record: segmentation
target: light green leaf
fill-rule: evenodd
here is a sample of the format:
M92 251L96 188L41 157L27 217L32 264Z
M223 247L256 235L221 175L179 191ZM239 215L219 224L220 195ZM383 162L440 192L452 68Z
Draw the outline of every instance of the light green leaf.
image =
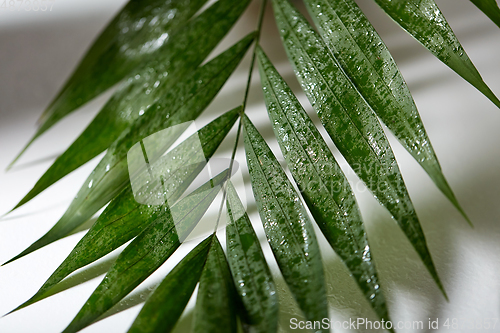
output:
M91 263L114 250L139 234L154 220L162 207L158 206L141 204L136 201L130 184L115 198L111 202L88 232L79 242L65 260L55 271L32 298L14 310L18 310L45 298L50 289L74 271ZM208 160L215 152L232 127L238 117L241 106L224 114L207 125L164 156L160 171L163 181L163 195L167 202L176 202L207 163L199 161L199 152L192 150L197 145L192 142L199 139L204 157Z
M196 190L173 206L164 205L151 224L125 248L99 285L70 324L63 333L76 332L92 323L129 293L164 263L179 246L181 240L189 234L203 216L218 193L222 184L228 178L228 171L226 170Z
M286 51L301 85L325 128L339 150L353 169L382 205L386 207L396 220L410 241L441 290L445 294L426 243L425 237L388 141L376 116L352 83L318 35L300 13L287 0L273 0L276 19Z
M285 280L307 320L320 321L324 318L328 318L328 306L327 302L323 268L319 246L310 219L295 190L273 154L260 134L249 119L245 115L244 122L245 133L244 137L246 156L254 195L268 241Z
M131 127L127 128L112 145L98 165L87 179L68 209L53 228L19 255L9 261L10 262L68 235L77 227L82 224L119 193L127 184L129 179L126 156L132 146L149 135L170 127L171 131L170 136L161 138L161 145L154 147L157 151L149 156L161 156L186 128L189 121L195 120L213 99L239 63L253 40L253 33L208 63L196 70L191 76L180 82L166 93L161 99L151 106L151 110L138 119Z
M395 62L386 46L371 24L353 0L305 0L307 7L325 43L359 92L378 116L395 135L412 156L416 159L440 189L464 216L469 221L452 191L444 176L415 104L408 88Z
M174 33L187 24L188 19L196 13L207 0L185 0L164 2L164 0L131 0L110 23L96 40L61 90L44 112L39 120L40 126L31 140L11 164L15 162L33 141L65 116L102 93L121 80L135 68L169 49L170 44L175 44L179 36ZM175 43L170 43L171 39Z
M257 237L246 212L231 182L227 181L226 186L228 223L226 227L226 239L228 260L236 289L244 308L240 318L245 332L270 333L277 331L278 321L278 298L274 282Z
M274 132L286 161L308 207L326 238L332 247L346 265L366 298L381 319L389 320L387 306L379 284L379 280L362 220L354 195L348 182L334 158L327 145L291 90L284 81L261 49L257 51L264 97Z
M500 27L500 9L497 4L496 0L471 0L472 4L473 3L484 13L498 26Z
M199 280L210 249L214 248L213 244L215 236L211 235L190 252L187 256L182 259L148 298L146 302L128 332L133 333L161 332L166 333L172 330L188 302Z
M37 182L33 188L14 208L20 207L60 179L107 149L125 129L143 114L185 76L193 71L206 57L220 41L237 20L245 8L248 1L239 2L237 7L231 0L220 0L190 22L182 31L177 34L172 42L152 59L144 65L132 72L90 124L76 140L53 164ZM211 33L206 35L206 30Z
M500 107L500 101L484 82L481 76L471 61L438 7L434 0L374 0L391 18L426 48L439 59L476 88L488 98L498 107Z
M235 294L233 282L227 261L223 250L216 236L212 239L212 244L201 277L197 297L193 323L193 333L232 333L237 331L237 326L235 302Z

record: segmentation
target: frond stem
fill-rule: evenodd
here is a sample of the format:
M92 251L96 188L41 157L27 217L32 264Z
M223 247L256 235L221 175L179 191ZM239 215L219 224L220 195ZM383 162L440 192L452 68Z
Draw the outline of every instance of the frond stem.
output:
M242 112L244 113L247 103L250 88L252 77L256 56L256 49L259 45L261 32L262 28L266 5L267 5L267 0L262 0L260 10L256 33L255 44L252 55L251 63L250 64L248 78L244 97L243 104L243 108Z
M229 167L228 180L231 178L234 161L241 133L242 127L242 120L241 118L245 111L247 104L251 83L254 66L256 58L256 50L259 44L263 22L265 11L267 4L267 0L262 0L259 11L259 16L258 20L255 40L255 44L253 49L251 61L250 63L248 77L243 100L242 106L240 111L240 115L239 122L234 145L233 148ZM226 197L226 181L222 187L223 193L223 197L221 203L217 220L214 232L216 232L219 224L222 211Z

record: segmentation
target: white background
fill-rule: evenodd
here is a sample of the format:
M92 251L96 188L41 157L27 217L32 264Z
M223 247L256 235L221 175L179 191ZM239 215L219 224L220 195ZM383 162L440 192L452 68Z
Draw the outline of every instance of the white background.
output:
M370 0L359 0L362 6L393 53L410 87L444 171L459 200L475 225L472 230L401 146L392 140L394 150L427 238L429 247L450 299L449 304L445 301L402 233L389 216L364 189L349 169L345 169L355 186L393 321L422 321L427 324L429 318L481 321L500 317L499 291L500 171L500 110L398 28ZM53 161L76 137L97 112L107 98L102 97L66 118L32 146L10 173L3 171L34 132L37 118L68 76L91 41L124 2L120 0L56 0L52 12L11 12L0 9L0 153L0 214L5 213L21 199ZM0 221L0 262L4 262L20 252L46 232L62 214L88 174L97 163L95 159L47 190L27 205ZM500 30L467 0L440 0L439 4L472 60L494 92L500 95ZM32 296L83 235L79 232L0 269L0 315L5 314ZM0 333L39 332L59 332L67 325L100 281L102 275L0 320ZM323 241L331 316L336 320L360 317L376 318L342 264ZM198 122L200 126L242 101L248 58ZM83 332L125 332L141 306L129 307L142 301L149 290L147 286L125 300L117 310L127 309L89 327ZM268 10L263 46L293 89L298 88L278 39L275 27ZM253 83L247 113L272 144L273 149L279 156L263 104L257 76ZM282 299L280 320L283 331L287 331L288 320L299 313L278 274L276 278ZM253 3L244 19L216 52L220 51L255 25L257 6ZM66 284L102 274L102 265L88 269ZM180 257L180 252L154 275L152 283L159 280ZM220 157L229 157L234 135L233 131L220 151ZM263 234L255 208L250 201L249 212L259 235ZM480 332L488 330L442 329L438 332ZM186 332L190 319L189 314L177 331ZM298 95L306 108L312 111L303 95ZM236 158L244 163L242 149ZM423 332L402 329L397 332ZM496 329L489 332L500 332L499 322ZM344 167L345 162L336 154ZM247 196L252 197L248 186Z

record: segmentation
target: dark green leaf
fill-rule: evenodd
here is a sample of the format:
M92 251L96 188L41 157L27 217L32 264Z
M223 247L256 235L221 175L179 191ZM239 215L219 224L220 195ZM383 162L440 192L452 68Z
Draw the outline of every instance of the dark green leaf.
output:
M468 220L445 178L409 90L400 72L389 51L382 40L373 27L353 0L305 0L307 7L324 41L356 88L379 117L395 135L412 156L419 162L440 189L464 216Z
M247 1L239 2L237 7L231 0L222 0L213 5L194 19L179 33L175 36L174 41L147 63L131 73L91 123L77 139L53 164L38 181L33 188L15 207L20 207L60 179L107 149L119 135L154 104L157 100L163 96L188 73L192 72L207 56L230 29L246 7ZM207 30L211 33L206 35Z
M285 0L273 0L276 20L288 55L301 85L316 111L323 125L337 147L357 174L372 192L381 204L385 206L394 217L422 259L425 265L440 288L445 293L427 247L425 237L388 141L376 116L352 83L318 35L300 13Z
M492 20L496 25L500 27L500 9L497 4L496 0L471 0L472 4L473 3Z
M201 277L197 297L194 318L194 333L232 333L237 331L237 328L234 287L228 264L223 250L216 236L214 236L212 243Z
M213 242L215 236L211 235L202 242L177 264L150 296L147 300L128 332L131 333L138 333L157 332L166 333L172 330L188 302L200 278L209 250L214 249Z
M389 320L387 308L381 289L362 220L355 198L348 181L342 172L329 148L293 93L275 69L262 50L257 51L264 97L274 132L286 161L295 180L312 214L329 243L347 266L365 296L381 319Z
M277 331L278 319L278 299L274 282L257 237L246 212L231 182L227 181L226 186L228 222L226 228L226 237L228 260L237 292L243 304L244 310L241 319L245 331L260 333L272 333Z
M136 201L130 184L109 204L86 235L82 238L69 255L32 298L17 308L18 310L45 298L47 291L74 271L89 264L114 250L142 232L154 219L161 207L141 204ZM238 117L241 106L224 114L210 123L165 155L158 173L162 175L163 183L163 195L167 202L175 202L187 188L199 173L206 163L200 160L198 151L193 151L193 147L197 146L192 139L198 140L203 150L203 159L208 159L212 156L231 128Z
M324 318L328 318L328 306L327 302L323 268L319 246L309 217L298 195L273 154L260 134L249 119L245 115L244 122L245 133L244 138L248 168L255 198L267 238L284 278L307 320L320 321Z
M391 18L440 60L475 87L494 103L498 107L500 107L500 101L484 82L450 27L434 0L374 0Z
M166 205L153 217L154 221L124 249L102 281L64 332L76 332L89 325L129 293L164 263L179 246L181 241L190 233L204 214L218 193L223 182L227 179L228 171L226 170L199 188L170 208Z
M142 63L147 62L148 58L153 58L166 51L171 52L170 44L176 44L179 36L173 32L185 25L188 19L199 10L206 0L186 0L165 2L164 0L146 0L140 1L132 0L123 9L110 23L96 40L64 86L42 115L39 121L41 124L34 136L23 150L10 165L15 162L32 142L61 119L123 79L131 71Z
M132 126L126 129L108 150L106 154L88 178L63 216L52 229L10 262L70 234L74 229L83 223L119 193L128 183L128 173L126 156L132 146L143 139L170 126L171 134L167 137L162 136L160 145L153 148L157 150L151 155L149 151L150 158L154 155L161 156L186 128L189 121L196 119L212 100L239 63L253 40L253 34L246 37L228 50L211 61L198 69L188 78L180 82L166 93L161 99L151 106L151 110L138 119Z

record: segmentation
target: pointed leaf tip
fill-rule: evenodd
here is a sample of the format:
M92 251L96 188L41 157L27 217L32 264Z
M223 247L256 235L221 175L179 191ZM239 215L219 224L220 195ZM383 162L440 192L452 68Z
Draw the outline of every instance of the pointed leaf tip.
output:
M500 27L500 8L499 8L496 0L471 0L471 2L475 5L485 14L499 27Z
M408 1L374 0L392 19L441 61L476 88L498 107L500 108L500 101L490 89L483 80L480 74L470 59L437 5L434 0L428 0L418 1L414 0Z

